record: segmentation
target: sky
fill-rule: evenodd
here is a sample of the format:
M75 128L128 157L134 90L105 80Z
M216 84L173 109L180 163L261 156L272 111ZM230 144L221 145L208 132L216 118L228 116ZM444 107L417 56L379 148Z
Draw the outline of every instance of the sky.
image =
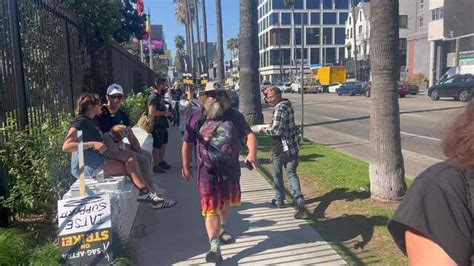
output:
M145 12L147 13L149 8L151 15L151 20L152 24L159 24L163 25L164 36L168 49L171 49L174 57L175 52L174 41L175 36L180 35L185 36L185 30L182 24L178 23L175 17L175 5L172 0L144 0ZM230 52L226 48L226 43L228 39L237 37L239 30L239 0L221 0L221 4L223 28L223 35L225 59L226 60L230 59ZM215 0L205 0L206 3L208 42L216 42L215 9ZM202 16L200 16L200 23L202 27ZM197 41L197 37L195 35L195 41Z

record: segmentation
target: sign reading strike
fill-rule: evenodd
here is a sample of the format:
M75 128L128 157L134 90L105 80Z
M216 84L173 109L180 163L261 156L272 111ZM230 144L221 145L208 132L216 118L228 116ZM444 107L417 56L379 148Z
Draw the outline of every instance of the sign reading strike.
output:
M111 223L110 200L108 194L99 195L80 197L58 201L59 242L63 258L70 264L78 264L82 265L95 264L103 264L112 262L111 231Z

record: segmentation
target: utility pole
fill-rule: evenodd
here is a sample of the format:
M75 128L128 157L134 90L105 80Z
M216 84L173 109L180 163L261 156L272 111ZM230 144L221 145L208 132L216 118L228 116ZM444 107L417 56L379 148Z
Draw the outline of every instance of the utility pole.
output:
M278 26L278 39L279 53L280 61L279 59L280 65L280 82L284 83L283 82L283 65L282 58L281 41L281 26L280 28L281 23L279 21Z
M190 44L190 53L189 55L191 68L190 66L190 68L191 70L190 72L194 78L195 76L195 63L194 58L195 60L194 51L194 45L193 30L191 18L189 3L190 0L185 0L186 11L186 15L187 27L189 30L190 40L189 38Z
M354 42L354 70L355 80L358 80L358 68L357 51L356 26L356 17L355 4L355 0L353 0L351 1L352 5L352 15Z
M291 6L291 49L290 69L290 80L293 81L293 63L295 63L295 36L295 30L294 11L294 5L295 1L292 1Z
M301 128L302 138L304 138L304 34L304 13L301 13L301 76L300 80L301 90Z

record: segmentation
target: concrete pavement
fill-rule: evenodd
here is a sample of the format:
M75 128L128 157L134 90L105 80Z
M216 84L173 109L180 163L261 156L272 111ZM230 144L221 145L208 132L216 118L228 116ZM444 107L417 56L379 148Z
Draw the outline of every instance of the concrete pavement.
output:
M346 263L322 238L305 220L294 220L293 215L293 208L278 209L272 208L269 203L274 194L272 187L258 172L252 172L243 167L241 180L242 202L241 206L235 208L231 215L226 229L236 237L236 243L223 246L222 251L224 259L223 265L246 264L250 265L277 264L293 265L312 264L342 265ZM155 175L159 180L162 187L166 189L168 197L178 200L178 205L174 208L162 210L153 210L145 205L140 205L130 239L130 246L135 252L139 265L179 265L202 264L206 263L204 257L209 247L200 210L196 179L186 183L181 177L181 163L180 150L182 142L177 128L170 128L170 142L168 146L165 160L174 167L165 174ZM145 146L150 148L151 144L148 139ZM147 134L139 134L139 138L144 138Z

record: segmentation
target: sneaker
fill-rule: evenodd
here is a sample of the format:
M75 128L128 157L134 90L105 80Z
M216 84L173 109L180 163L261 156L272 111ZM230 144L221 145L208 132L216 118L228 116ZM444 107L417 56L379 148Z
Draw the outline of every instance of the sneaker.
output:
M158 165L154 166L153 167L153 172L158 174L167 173Z
M159 163L159 165L161 168L167 170L165 169L170 169L172 166L167 163L168 162L163 161Z
M305 205L304 200L298 200L298 201L295 207L296 210L294 214L294 218L297 219L302 219L304 215Z
M233 238L227 231L223 230L220 235L219 238L221 243L224 244L230 244L235 242Z
M271 203L273 207L282 208L286 207L285 206L285 204L284 200L280 200L272 199Z
M137 200L139 202L147 203L151 203L152 205L156 205L163 202L164 200L163 198L159 197L156 193L146 192L139 192Z
M169 199L164 199L161 203L153 205L152 208L156 210L157 209L162 209L174 207L177 203L177 201Z
M210 249L206 255L206 262L211 263L217 263L223 261L223 260L220 249L214 249L216 250Z

